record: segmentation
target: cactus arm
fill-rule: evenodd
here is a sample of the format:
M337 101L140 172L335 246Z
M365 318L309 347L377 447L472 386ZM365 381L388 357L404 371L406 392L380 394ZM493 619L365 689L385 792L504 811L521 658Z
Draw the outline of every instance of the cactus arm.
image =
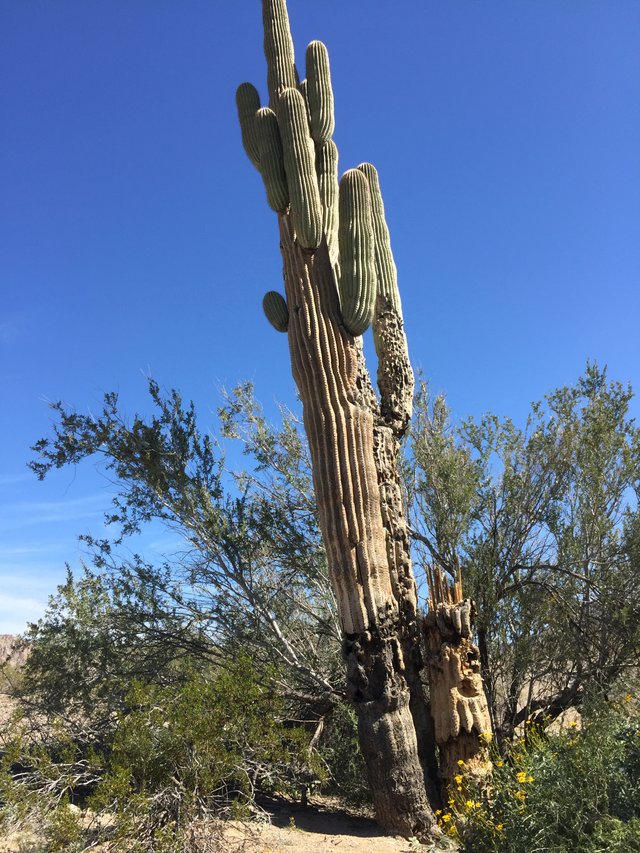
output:
M287 332L289 323L289 313L286 301L282 295L276 291L268 291L263 298L263 309L267 319L276 330L280 332Z
M323 231L326 238L332 265L336 265L338 261L338 200L339 194L338 171L338 150L332 139L322 145L316 145L316 171L322 208L323 224Z
M255 116L260 107L260 97L256 89L251 83L245 82L240 85L236 92L236 102L243 146L250 160L255 167L260 170L259 148L255 125Z
M291 215L297 239L302 247L309 250L317 249L321 241L323 228L322 217L322 209L315 169L315 150L309 133L306 107L303 97L297 89L287 88L280 93L277 106L277 113L282 141L284 164L291 204Z
M311 135L316 143L323 144L329 141L333 135L335 123L334 118L334 101L330 73L328 53L325 45L319 41L313 41L307 46L306 57L307 86L311 131Z
M282 145L276 114L270 108L260 108L255 116L255 131L257 138L261 172L265 186L269 206L276 211L282 211L286 209L289 203L289 194L284 165Z
M369 185L375 248L375 262L378 285L378 295L389 302L398 315L402 317L400 296L397 284L397 271L391 247L389 230L386 221L383 201L380 188L378 172L371 163L363 163L357 167L366 177Z
M366 177L356 169L345 172L339 184L339 224L338 228L340 272L339 288L342 314L346 328L354 335L361 335L371 323L375 303L376 283L374 245L371 211L370 193Z
M281 91L287 88L296 88L298 81L298 77L295 67L293 42L290 31L289 20L285 0L263 0L264 50L267 63L267 78L270 106L274 109Z

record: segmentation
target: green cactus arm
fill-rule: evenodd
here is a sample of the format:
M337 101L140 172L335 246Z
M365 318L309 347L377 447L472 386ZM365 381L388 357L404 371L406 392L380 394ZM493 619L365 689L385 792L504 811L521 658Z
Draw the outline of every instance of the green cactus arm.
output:
M289 88L280 93L277 106L277 115L282 141L284 164L291 206L291 217L298 242L304 249L316 249L321 242L323 232L322 209L315 169L315 150L309 132L306 107L303 97L297 89Z
M375 305L376 287L375 258L370 195L368 182L363 172L353 169L344 173L339 185L339 224L338 228L340 273L339 286L342 316L346 327L353 335L360 335L367 329L371 322Z
M399 316L402 317L401 302L397 282L397 271L391 247L390 234L386 221L383 201L380 188L378 172L372 164L364 163L356 167L366 176L369 186L371 201L372 221L374 237L374 246L378 294L388 301Z
M336 264L338 260L338 196L339 192L338 175L338 150L333 140L330 140L323 145L316 145L316 171L322 208L323 222L323 230L326 238L332 265Z
M284 211L289 203L289 196L286 176L285 172L281 138L276 115L271 109L266 107L258 110L255 116L256 134L258 141L260 164L260 169L265 186L269 206L276 211Z
M294 48L290 30L288 14L285 0L263 0L262 4L264 31L264 50L267 63L267 78L270 106L274 109L279 95L283 89L296 87L298 82L294 59Z
M251 83L245 82L238 87L236 93L236 102L243 146L250 160L255 167L260 171L260 162L258 141L255 124L255 116L260 107L260 99L258 91Z
M289 321L289 314L287 305L283 296L278 291L268 291L263 298L263 310L268 320L275 329L280 332L287 332Z
M316 143L323 144L330 140L334 131L334 100L330 74L329 59L326 46L321 41L312 41L308 46L306 52L307 91L308 95L311 132L312 137Z

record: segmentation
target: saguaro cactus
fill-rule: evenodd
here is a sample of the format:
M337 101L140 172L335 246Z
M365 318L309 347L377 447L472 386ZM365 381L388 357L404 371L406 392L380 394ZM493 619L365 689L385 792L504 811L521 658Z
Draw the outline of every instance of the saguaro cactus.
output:
M438 798L434 732L421 678L423 664L420 621L397 461L400 441L408 427L412 409L413 379L404 331L395 267L376 169L368 163L346 173L338 185L338 152L331 137L334 129L333 100L327 51L320 42L312 42L306 53L306 81L298 81L285 0L263 0L269 108L260 106L254 86L245 82L239 87L237 100L243 143L248 155L263 176L270 206L277 210L286 299L270 291L263 302L266 315L275 328L288 334L292 372L302 400L304 423L310 447L318 513L343 631L349 696L358 715L359 734L378 820L383 827L407 835L426 835L436 822L428 797ZM360 336L372 324L378 359L378 400L365 366Z

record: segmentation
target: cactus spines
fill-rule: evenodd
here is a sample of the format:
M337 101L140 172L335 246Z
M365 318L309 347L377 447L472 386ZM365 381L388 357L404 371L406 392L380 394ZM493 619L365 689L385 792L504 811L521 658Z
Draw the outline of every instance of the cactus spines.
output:
M375 258L378 287L378 294L388 301L400 317L402 317L400 297L397 282L397 271L393 256L391 247L389 230L385 220L384 206L380 189L378 173L374 166L369 163L363 163L357 167L367 178L369 185L371 200L372 220L375 245Z
M316 145L316 171L322 208L323 220L323 229L328 245L331 262L334 266L338 259L338 195L339 191L338 176L338 150L332 139L322 145Z
M255 122L260 164L260 169L265 185L269 206L276 211L285 210L289 203L289 196L285 172L281 138L276 115L270 108L266 107L258 110L255 116Z
M292 221L298 242L304 249L316 249L321 242L323 232L322 209L315 169L315 149L309 134L306 105L302 96L297 89L289 88L282 91L278 100L277 113L283 148L284 165L290 197Z
M260 167L259 151L255 123L255 116L260 107L260 99L258 91L251 83L245 82L238 87L236 93L236 101L243 146L251 162L259 171Z
M362 334L370 325L375 305L376 283L373 231L372 227L370 193L367 179L362 172L352 169L344 173L339 185L339 251L340 273L339 287L342 315L346 327L353 336Z
M332 137L334 130L334 103L330 72L328 53L325 45L319 41L313 41L307 47L306 56L307 86L311 131L312 137L316 143L321 144L326 143Z
M290 31L288 14L285 0L263 0L264 48L267 65L267 80L270 104L273 108L277 102L279 93L286 88L295 88L298 83L298 76L295 68L294 57L294 49Z
M283 296L278 291L268 291L263 298L263 310L268 320L275 329L280 332L287 332L289 321L289 314L287 305Z

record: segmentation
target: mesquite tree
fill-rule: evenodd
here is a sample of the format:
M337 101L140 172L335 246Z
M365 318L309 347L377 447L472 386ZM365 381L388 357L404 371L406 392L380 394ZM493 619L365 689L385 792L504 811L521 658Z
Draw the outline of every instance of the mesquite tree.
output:
M244 149L264 180L269 205L277 214L283 263L285 297L271 290L262 302L267 318L277 330L288 334L292 371L302 400L304 423L310 448L319 520L342 627L349 696L358 714L360 743L366 761L378 822L386 828L408 834L425 833L435 822L430 802L437 801L436 735L450 743L445 764L450 766L452 749L462 729L473 734L472 748L465 744L464 758L476 755L479 735L489 727L477 666L450 653L470 625L450 612L470 607L457 596L439 601L440 617L429 630L429 673L439 700L431 703L438 712L433 725L421 677L424 666L416 588L411 566L410 544L398 466L399 444L410 423L414 383L404 331L397 277L376 169L365 163L338 178L338 152L333 140L333 99L327 51L323 44L314 40L306 50L306 79L301 81L296 68L285 0L262 0L269 106L261 107L258 91L248 82L238 87L237 102ZM371 325L378 359L377 398L364 362L361 336Z

